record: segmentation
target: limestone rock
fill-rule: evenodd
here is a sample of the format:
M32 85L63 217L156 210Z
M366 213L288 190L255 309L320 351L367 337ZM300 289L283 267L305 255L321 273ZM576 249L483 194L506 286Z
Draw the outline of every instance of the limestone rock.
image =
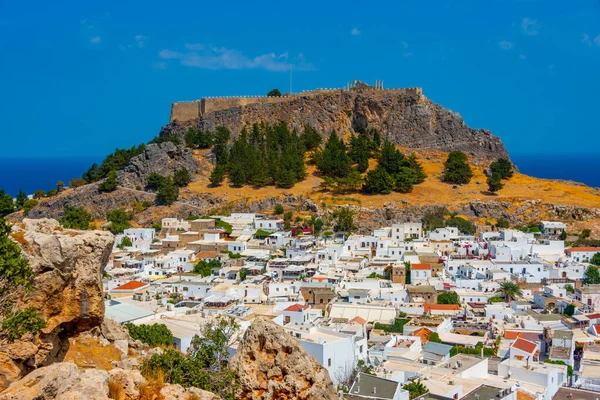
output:
M79 371L76 365L72 363L56 363L46 367L40 368L35 370L24 378L12 384L0 394L0 400L23 400L36 399L45 400L54 399L60 394L67 391L75 382L79 376Z
M173 384L167 384L161 389L160 394L164 400L220 400L220 397L210 392L205 391L201 389L195 388L190 388L184 389L181 385Z
M127 328L122 325L116 321L112 319L108 318L104 318L100 327L100 332L102 336L106 339L110 341L123 340L130 340L129 334Z
M334 130L341 134L362 132L368 128L377 128L381 133L383 138L403 147L418 148L445 151L462 150L472 155L476 159L491 160L508 156L503 144L500 139L484 129L477 130L467 126L460 115L432 102L417 90L402 91L382 90L366 87L357 90L346 91L336 90L320 94L297 95L274 103L255 103L220 107L204 114L193 120L172 122L161 131L161 136L176 134L183 140L189 126L204 130L213 130L218 126L227 126L231 131L233 137L237 136L245 125L264 122L275 124L283 121L293 128L300 129L305 125L311 125L325 135Z
M146 184L146 177L152 173L157 173L164 176L171 176L179 169L186 168L190 173L192 180L198 169L198 165L192 154L191 150L181 145L176 145L169 141L158 144L151 144L147 145L143 153L131 159L129 163L119 174L121 185L132 188L139 186L143 188Z
M315 359L304 350L298 341L286 333L284 329L266 319L260 317L255 319L244 335L243 339L236 353L230 362L230 368L237 371L241 379L241 388L238 399L296 399L301 400L316 399L337 399L336 391L326 369L321 366Z
M129 400L136 399L140 396L139 388L145 381L140 372L135 370L127 370L119 368L115 368L108 372L108 380L109 384L122 388L123 400Z
M88 330L101 324L104 316L104 305L102 281L102 274L111 253L114 237L110 232L63 230L55 220L44 219L38 220L24 219L24 252L34 272L33 290L28 297L28 306L34 306L46 322L45 334L59 329L63 331L63 335L78 331Z
M13 227L14 233L19 234L23 255L27 258L34 273L31 292L27 294L23 306L32 306L46 322L46 326L40 335L34 337L30 335L0 348L0 390L32 368L47 365L52 362L62 360L69 346L68 338L79 332L91 329L100 325L104 316L104 306L102 280L102 274L111 252L114 238L110 232L63 230L57 221L49 219L32 220L24 219L22 225Z

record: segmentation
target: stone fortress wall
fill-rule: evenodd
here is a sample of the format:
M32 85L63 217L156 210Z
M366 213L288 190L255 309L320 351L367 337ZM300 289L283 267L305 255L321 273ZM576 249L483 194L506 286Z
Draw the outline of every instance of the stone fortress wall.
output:
M191 120L212 112L237 107L241 107L252 104L270 104L287 102L299 98L303 98L320 95L340 93L349 90L357 90L371 92L375 92L378 94L395 94L422 95L422 88L394 88L386 89L364 85L362 87L323 89L319 89L292 94L287 94L279 97L257 96L231 96L205 97L199 100L178 102L172 104L171 111L170 122L175 121L181 122Z

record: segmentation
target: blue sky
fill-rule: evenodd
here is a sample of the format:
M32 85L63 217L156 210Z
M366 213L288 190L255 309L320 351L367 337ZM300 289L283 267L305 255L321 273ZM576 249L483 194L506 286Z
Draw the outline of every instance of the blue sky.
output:
M102 156L118 147L126 147L150 140L168 120L171 101L198 99L203 96L264 94L274 87L289 91L289 67L294 67L293 91L323 87L340 87L355 78L370 83L382 78L386 87L423 87L425 96L461 114L469 126L488 129L502 138L510 152L594 153L598 151L598 98L600 91L600 1L481 1L375 2L240 2L158 1L82 2L33 2L0 0L0 115L2 138L0 157L51 157Z

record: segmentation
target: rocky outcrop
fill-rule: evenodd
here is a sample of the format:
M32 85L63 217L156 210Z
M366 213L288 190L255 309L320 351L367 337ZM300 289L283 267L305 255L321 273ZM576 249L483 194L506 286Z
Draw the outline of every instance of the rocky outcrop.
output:
M241 380L241 389L236 398L243 399L263 399L267 400L276 399L320 400L337 398L335 389L326 369L321 366L315 359L304 350L298 341L286 333L284 329L264 318L260 317L255 319L244 335L242 341L230 363L230 368L238 372Z
M338 90L320 94L295 95L288 100L272 103L257 103L222 109L201 115L194 123L198 129L213 129L218 126L227 126L235 136L240 132L244 125L263 122L276 123L283 121L292 127L300 129L307 124L316 128L325 135L334 130L341 134L352 132L362 132L371 128L376 128L382 133L383 137L398 145L413 148L444 151L461 150L470 154L476 159L490 160L508 156L503 144L500 139L484 129L473 129L467 126L460 115L434 103L417 91L404 92L381 90L366 87L349 91ZM161 135L176 134L182 138L190 121L186 123L174 122L161 131Z
M21 225L13 227L13 235L20 244L34 273L31 292L27 294L23 306L34 307L47 324L42 333L34 337L26 336L12 343L0 345L0 389L32 369L42 366L63 358L69 347L68 339L80 332L92 329L101 325L104 317L104 306L102 280L102 274L109 257L114 241L113 235L109 232L91 231L82 232L62 229L57 221L48 219L33 220L25 219Z
M0 400L99 400L133 400L153 398L159 398L163 400L219 400L220 397L212 393L196 388L184 388L179 385L170 384L157 386L149 385L139 371L117 368L107 371L96 369L80 370L76 364L68 362L61 362L35 370L22 379L14 383L0 394Z
M152 173L157 173L164 176L171 176L179 169L185 168L189 171L192 179L198 170L197 163L189 149L180 145L176 145L168 141L160 144L150 144L146 146L144 152L137 156L132 158L129 163L123 170L119 171L119 177L122 186L132 188L138 186L143 188L146 184L146 178Z
M90 184L72 190L66 191L48 199L44 199L27 214L29 218L51 218L58 219L64 214L64 210L67 205L76 208L80 207L87 211L95 218L106 218L106 212L112 210L120 208L126 209L136 202L140 204L145 201L154 202L156 194L125 188L118 188L114 191L109 193L100 193L97 188L97 184Z

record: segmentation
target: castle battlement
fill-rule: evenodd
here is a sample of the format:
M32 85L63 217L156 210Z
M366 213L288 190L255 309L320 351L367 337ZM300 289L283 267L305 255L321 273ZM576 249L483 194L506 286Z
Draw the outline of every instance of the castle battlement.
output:
M271 104L284 102L300 98L305 98L311 96L317 96L325 94L349 92L353 91L379 93L391 93L415 95L422 95L422 88L382 88L382 81L378 81L375 86L370 86L355 80L354 84L349 84L342 88L319 88L312 90L306 90L299 93L287 94L276 97L263 95L217 96L212 96L204 97L198 100L186 101L181 101L172 103L170 121L185 121L194 119L208 113L235 107L241 107L253 104Z

